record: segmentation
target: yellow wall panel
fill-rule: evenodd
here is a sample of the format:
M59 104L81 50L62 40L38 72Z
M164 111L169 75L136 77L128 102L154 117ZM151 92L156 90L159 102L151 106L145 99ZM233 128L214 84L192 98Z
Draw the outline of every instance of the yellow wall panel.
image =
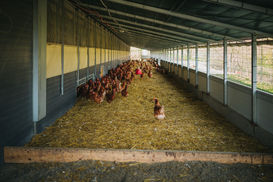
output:
M100 48L96 48L96 63L99 64L100 64Z
M105 62L108 62L108 49L105 49L105 54L106 54L105 58Z
M87 48L85 47L80 47L80 69L86 68L87 66Z
M95 65L95 48L89 48L89 63L90 67Z
M51 44L47 44L47 50L46 61L47 65L46 72L46 78L50 78L61 74L61 45Z
M104 64L106 61L106 49L102 49L102 54L103 58L102 59Z
M64 73L67 73L77 70L77 47L75 46L64 46Z
M101 63L104 63L104 50L105 49L101 48Z

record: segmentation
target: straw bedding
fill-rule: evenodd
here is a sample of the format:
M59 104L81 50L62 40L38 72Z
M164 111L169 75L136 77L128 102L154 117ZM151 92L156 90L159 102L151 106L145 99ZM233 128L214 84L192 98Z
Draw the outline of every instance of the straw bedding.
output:
M41 133L33 137L31 141L25 146L44 147L71 147L94 148L133 149L151 149L156 150L160 149L173 150L221 151L238 152L263 152L268 150L255 139L247 135L232 125L214 111L205 103L193 97L192 93L184 90L173 80L165 75L158 73L154 70L152 78L148 78L146 74L142 80L138 75L128 87L128 97L123 97L119 94L110 104L105 101L100 104L82 98L78 100L74 107L68 111L65 115L55 121L54 124ZM156 120L153 115L154 97L158 98L160 103L165 107L166 120Z

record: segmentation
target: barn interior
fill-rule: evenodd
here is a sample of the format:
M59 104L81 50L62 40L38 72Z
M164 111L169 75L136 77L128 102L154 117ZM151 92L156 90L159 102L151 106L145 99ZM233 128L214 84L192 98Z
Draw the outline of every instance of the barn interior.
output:
M230 176L231 181L269 181L273 179L273 156L273 4L271 0L250 1L228 0L153 0L149 1L137 0L22 0L7 1L0 1L0 50L0 79L1 83L0 122L0 161L2 165L0 179L12 180L11 176L18 171L18 175L13 180L27 181L28 177L34 181L41 180L69 180L74 176L76 181L84 180L74 172L76 159L65 157L67 150L80 149L74 156L79 156L79 151L94 150L98 157L91 163L78 164L95 168L102 168L95 181L111 181L103 171L111 171L113 167L119 169L113 175L112 181L133 181L134 172L121 170L137 167L138 177L135 181L200 181L212 181L215 169L221 167L229 172L219 172L223 176ZM118 93L109 103L106 97L99 105L91 95L81 95L79 91L81 87L97 79L102 80L118 69L128 68L132 78L125 88L129 95ZM60 149L63 162L72 162L66 177L57 174L51 178L40 178L30 173L35 169L45 168L57 171L62 165L31 164L25 168L30 176L22 177L24 166L4 166L10 163L25 163L47 161L40 156L51 156L51 149ZM178 160L191 163L153 164L155 168L167 169L174 167L178 177L170 177L171 172L167 170L165 176L157 173L152 177L140 170L154 171L143 163L165 162L177 162ZM161 151L174 153L194 151L196 156L209 152L206 157L189 160L179 157L163 160L164 157L157 157ZM154 113L155 97L164 107L166 117L162 120L156 119ZM131 152L143 152L153 161L125 156ZM148 51L149 55L132 56L132 47ZM123 150L122 157L107 159L108 154L101 151L113 151L118 153ZM241 156L234 161L217 158L219 151L221 155ZM177 169L189 169L188 164L197 169L179 176ZM190 172L197 176L204 168L206 164L210 170L198 177L192 179ZM145 72L143 78L134 71L140 68ZM234 163L248 163L246 164L232 164L234 168L220 163ZM94 179L94 175L84 174L87 179ZM141 162L118 164L112 162ZM241 173L236 173L235 167L241 169ZM215 160L208 156L216 154ZM119 173L123 173L120 177L113 177ZM215 165L207 162L220 162ZM30 159L26 153L33 155ZM51 158L47 163L56 160ZM102 162L104 158L109 162Z

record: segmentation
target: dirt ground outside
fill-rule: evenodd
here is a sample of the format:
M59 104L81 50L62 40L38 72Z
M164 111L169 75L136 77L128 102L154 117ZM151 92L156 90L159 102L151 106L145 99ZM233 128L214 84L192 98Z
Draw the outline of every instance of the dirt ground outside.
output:
M273 165L261 165L239 164L235 164L229 165L210 162L184 162L186 163L173 162L148 164L134 163L120 163L96 161L78 161L80 162L66 163L47 163L25 164L6 164L0 168L0 181L11 182L22 182L53 181L59 182L66 181L76 181L105 182L167 182L171 181L188 182L197 182L201 181L208 182L220 182L218 181L227 182L273 182Z

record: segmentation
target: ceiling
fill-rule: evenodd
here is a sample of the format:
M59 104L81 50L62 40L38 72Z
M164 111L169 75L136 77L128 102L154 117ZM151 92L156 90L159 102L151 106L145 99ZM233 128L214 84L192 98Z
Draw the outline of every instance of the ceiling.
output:
M68 0L76 6L80 8L109 29L130 46L151 50L156 50L190 44L203 44L208 42L218 42L224 39L233 40L249 39L253 33L260 37L273 37L273 1L271 0L215 0L132 0L128 1L122 0Z

